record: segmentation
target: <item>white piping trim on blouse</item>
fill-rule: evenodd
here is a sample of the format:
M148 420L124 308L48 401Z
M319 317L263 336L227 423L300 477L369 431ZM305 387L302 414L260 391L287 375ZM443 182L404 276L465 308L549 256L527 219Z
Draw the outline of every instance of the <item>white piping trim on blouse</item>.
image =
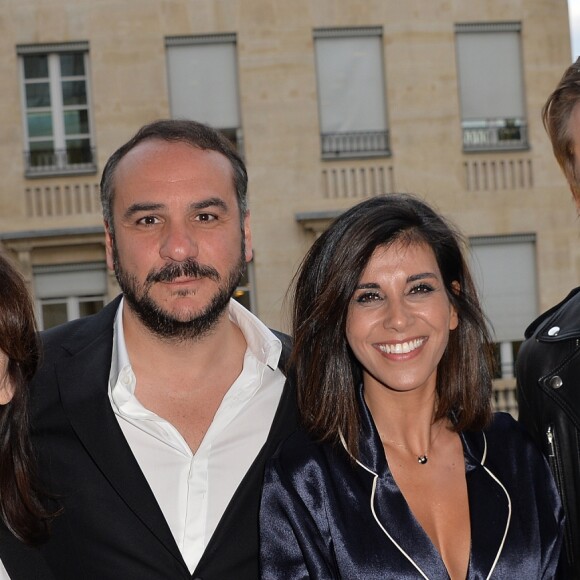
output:
M347 452L355 461L355 462L365 470L374 476L370 500L370 508L375 520L383 532L389 539L409 561L426 580L430 580L414 561L392 537L382 525L375 511L374 503L377 481L379 477L377 473L368 468L352 455L349 451L343 436L341 432L339 432L341 442Z
M345 440L341 432L339 432L340 439L343 446L349 455L354 459L356 463L366 471L374 476L371 494L370 503L371 511L375 520L383 532L390 540L426 580L430 580L414 561L392 537L387 531L379 520L374 507L374 503L378 474L373 471L363 464L350 453ZM489 475L500 487L506 496L508 503L508 517L503 537L499 548L486 580L489 580L496 566L503 549L511 521L512 509L512 505L511 498L506 488L496 476L484 465L487 455L487 439L484 432L482 432L484 443L484 449L482 458L480 464Z
M506 488L501 482L484 464L487 452L487 440L484 432L482 433L484 440L484 453L481 462L482 466L486 471L497 483L501 488L505 494L508 502L508 517L503 537L495 559L486 580L490 578L496 566L503 549L510 525L512 512L512 505L511 498Z

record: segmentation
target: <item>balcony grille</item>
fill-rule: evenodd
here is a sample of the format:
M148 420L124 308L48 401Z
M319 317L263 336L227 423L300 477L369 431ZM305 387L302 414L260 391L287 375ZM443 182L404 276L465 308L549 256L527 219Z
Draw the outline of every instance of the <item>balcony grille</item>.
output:
M96 152L95 148L88 148L84 149L43 151L24 151L25 173L27 177L40 177L48 175L77 174L92 173L97 170L96 163Z
M332 133L321 133L321 152L324 159L386 156L390 155L388 130L381 131L350 132Z
M528 137L527 124L524 119L488 119L484 120L463 121L462 125L463 137L463 151L487 151L510 150L519 150L528 148Z

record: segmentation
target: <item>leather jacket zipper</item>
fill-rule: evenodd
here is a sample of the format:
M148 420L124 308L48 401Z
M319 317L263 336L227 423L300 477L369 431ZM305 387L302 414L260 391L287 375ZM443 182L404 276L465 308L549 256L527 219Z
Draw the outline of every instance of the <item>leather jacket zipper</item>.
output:
M552 425L549 425L546 432L546 437L548 445L548 458L550 467L563 505L567 505L566 491L564 487L564 483L557 443L556 433ZM572 552L572 541L571 534L566 525L564 532L564 543L569 561Z

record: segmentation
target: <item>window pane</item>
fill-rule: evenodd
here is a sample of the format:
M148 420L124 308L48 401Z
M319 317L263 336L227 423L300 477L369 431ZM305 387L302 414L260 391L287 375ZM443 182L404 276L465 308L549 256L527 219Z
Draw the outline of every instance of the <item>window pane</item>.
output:
M537 316L537 280L535 239L525 235L496 236L471 239L471 263L473 276L478 289L483 309L490 321L495 340L499 342L513 342L521 339L529 322Z
M521 118L525 117L525 101L523 87L520 36L518 32L472 32L468 33L456 33L456 44L460 101L463 120L467 120Z
M237 72L236 44L232 42L225 43L195 44L188 46L173 46L168 48L168 70L170 90L170 103L171 113L174 118L189 118L204 122L218 128L238 128L240 124Z
M385 130L387 128L382 57L382 39L379 35L368 37L356 37L324 38L316 39L315 48L318 83L321 126L323 133L335 133Z
M29 161L30 167L48 167L54 165L55 161L53 141L36 141L30 143Z
M53 141L50 140L46 141L34 141L30 143L30 148L31 152L38 153L38 154L43 153L48 153L53 154L54 148Z
M90 139L74 139L66 141L67 157L67 161L69 165L79 164L92 163L92 156L90 144Z
M86 89L86 85L85 81L63 81L62 85L63 105L82 105L87 103Z
M47 107L51 106L49 83L30 83L25 86L26 92L26 104L27 108L40 107Z
M86 301L80 301L79 306L79 311L80 317L82 317L94 314L100 311L104 306L104 300L88 300Z
M67 111L64 113L65 133L66 135L81 134L86 134L89 132L88 119L88 110L76 110L74 111Z
M35 137L50 136L53 134L52 117L50 112L30 112L27 114L28 136L31 138Z
M62 323L67 322L67 306L65 302L59 303L42 304L42 308L43 328L46 329L50 328Z
M63 294L71 298L77 296L86 301L102 300L107 291L107 272L105 262L98 261L82 263L39 266L34 266L34 288L35 296L47 302L50 299L60 303L66 298L62 298Z
M47 55L29 55L24 57L24 74L26 79L43 78L48 78L48 59Z
M69 53L60 54L61 70L61 77L74 76L84 76L85 72L84 63L84 56L82 52L73 52Z

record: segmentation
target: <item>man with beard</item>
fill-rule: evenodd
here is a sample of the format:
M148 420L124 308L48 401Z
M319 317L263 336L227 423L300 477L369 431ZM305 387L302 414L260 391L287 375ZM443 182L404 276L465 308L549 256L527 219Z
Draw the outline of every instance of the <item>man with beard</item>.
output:
M258 508L264 464L281 439L296 427L294 394L283 373L286 337L272 332L231 297L253 253L246 200L247 176L243 162L222 134L197 122L164 120L147 125L110 157L103 171L101 189L108 267L114 271L123 294L93 317L76 320L43 333L44 363L33 383L33 435L40 464L39 472L56 508L61 509L44 552L58 580L250 579L258 578Z

